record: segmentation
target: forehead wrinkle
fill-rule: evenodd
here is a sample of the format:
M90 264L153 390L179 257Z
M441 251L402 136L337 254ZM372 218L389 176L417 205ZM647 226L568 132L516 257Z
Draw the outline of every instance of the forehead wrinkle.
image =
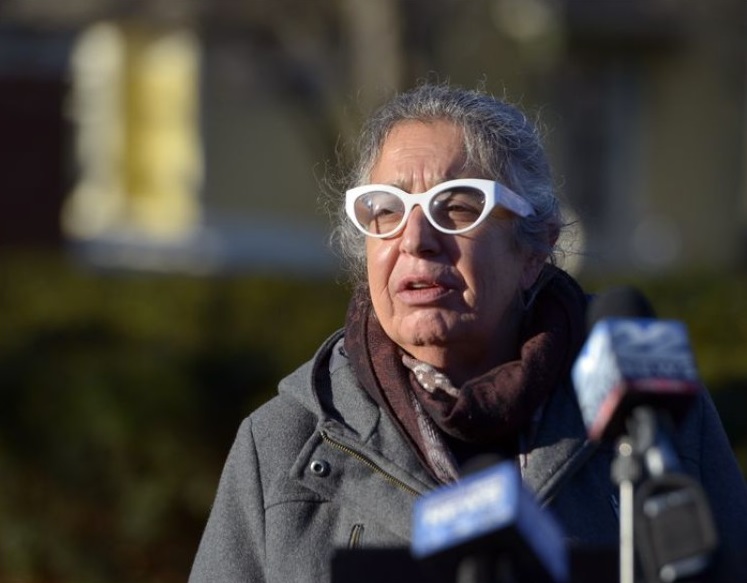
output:
M425 168L408 166L407 162L403 160L396 165L395 172L396 176L386 181L387 184L394 186L406 192L411 193L412 184L419 183L421 178L426 186L429 189L441 183L459 178L477 177L475 176L468 176L465 172L467 165L466 159L455 160L444 170L435 170L429 166Z
M415 121L408 121L397 124L390 130L372 167L368 179L374 182L384 182L410 193L415 189L428 189L447 180L466 177L464 171L467 165L467 152L462 129L445 120L435 120L431 122ZM452 141L443 144L450 153L449 157L440 156L442 144L422 140L422 136L409 130L419 127L445 126L459 140L457 144ZM377 179L373 178L372 174L378 174ZM386 168L385 173L381 172L382 168Z

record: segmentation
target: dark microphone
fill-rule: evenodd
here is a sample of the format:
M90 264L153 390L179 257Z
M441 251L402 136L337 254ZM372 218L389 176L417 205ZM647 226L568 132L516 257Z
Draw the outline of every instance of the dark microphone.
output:
M590 439L599 441L616 437L625 431L625 421L632 410L641 405L647 404L658 410L666 410L675 421L680 420L701 388L685 325L677 321L656 319L652 308L644 296L631 287L619 287L601 295L591 303L588 313L589 335L572 369L572 378L577 398Z
M411 552L415 558L431 568L431 572L440 572L461 583L482 581L495 583L521 580L552 583L566 582L569 577L569 562L562 533L554 518L541 509L531 494L522 484L520 474L514 462L505 461L474 472L455 483L439 488L417 500L414 507ZM476 465L487 465L482 458Z

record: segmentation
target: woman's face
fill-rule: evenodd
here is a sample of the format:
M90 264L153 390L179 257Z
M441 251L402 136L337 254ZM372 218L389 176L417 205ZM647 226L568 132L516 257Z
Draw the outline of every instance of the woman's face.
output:
M431 226L420 207L416 205L402 231L394 237L383 239L367 237L366 244L368 282L375 312L384 330L391 339L415 357L440 368L459 383L515 356L517 351L517 328L521 311L518 294L533 283L542 266L542 260L518 249L513 240L511 218L507 212L497 207L488 219L471 231L458 235L443 234ZM465 159L461 129L446 121L425 123L408 121L395 126L385 141L378 159L371 172L370 182L394 185L410 193L419 193L447 180L459 178L481 178L464 167Z

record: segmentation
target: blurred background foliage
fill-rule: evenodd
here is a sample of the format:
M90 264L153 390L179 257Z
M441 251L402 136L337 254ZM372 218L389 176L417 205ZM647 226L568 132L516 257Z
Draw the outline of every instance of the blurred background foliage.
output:
M329 281L247 278L147 277L118 273L94 274L53 255L26 254L2 258L0 297L3 333L0 337L0 500L0 581L185 581L216 487L220 469L241 419L274 393L279 378L313 355L314 345L341 324L346 304L344 287Z
M158 277L92 272L57 255L26 253L1 257L0 313L4 314L0 342L0 514L0 580L14 582L75 581L80 582L185 581L214 494L222 464L242 418L275 393L278 380L312 355L321 340L343 323L349 289L339 281L266 277L202 278L172 275ZM742 317L747 289L747 277L684 276L635 281L653 301L660 317L682 319L688 324L702 375L712 392L743 468L747 468L747 432L741 416L747 408L747 325ZM592 280L584 282L591 292L622 282Z

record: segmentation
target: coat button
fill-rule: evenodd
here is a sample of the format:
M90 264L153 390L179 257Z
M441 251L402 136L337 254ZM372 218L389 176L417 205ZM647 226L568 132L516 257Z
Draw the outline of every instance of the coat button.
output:
M328 462L321 460L311 460L309 467L310 471L316 476L321 477L327 476L330 472L330 465Z

